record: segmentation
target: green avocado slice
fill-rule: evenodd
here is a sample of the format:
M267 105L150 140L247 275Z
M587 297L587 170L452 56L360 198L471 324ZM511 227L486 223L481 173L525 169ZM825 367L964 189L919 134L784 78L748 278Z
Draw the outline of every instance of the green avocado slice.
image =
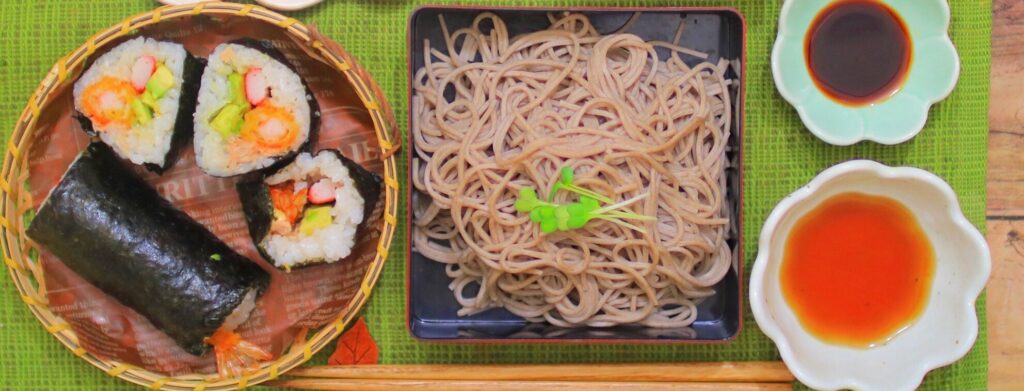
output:
M245 110L236 104L230 103L220 110L216 116L210 121L210 127L221 135L223 139L227 140L240 133L243 117Z
M162 97L170 88L174 86L174 77L170 70L163 64L159 65L154 73L147 82L145 90L151 94L154 98L158 99Z
M321 206L317 207L312 207L306 210L300 224L300 234L307 236L312 235L315 231L321 229L330 225L332 221L331 213L330 212L331 206Z
M129 103L130 107L134 114L136 122L142 125L145 125L152 121L153 117L152 113L149 107L147 107L141 99L134 99Z

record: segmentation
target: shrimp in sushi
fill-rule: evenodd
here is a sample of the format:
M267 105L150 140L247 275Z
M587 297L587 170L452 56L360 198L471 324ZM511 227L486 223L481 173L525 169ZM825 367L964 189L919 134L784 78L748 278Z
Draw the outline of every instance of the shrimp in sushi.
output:
M253 241L264 257L276 267L288 271L296 267L314 264L337 262L350 256L359 236L359 231L365 224L378 202L381 194L381 179L335 150L323 150L316 154L300 153L292 163L260 179L240 182L237 186Z
M79 121L85 131L111 146L118 155L137 164L142 164L151 170L159 173L171 166L192 132L191 115L195 106L199 75L202 70L201 62L189 54L181 44L139 37L120 44L96 59L74 84L73 95Z
M319 122L318 105L299 76L293 71L272 51L250 41L239 43L227 43L218 46L210 56L209 63L203 75L194 122L196 131L194 139L197 163L204 172L214 176L233 176L265 168L291 157L309 144Z

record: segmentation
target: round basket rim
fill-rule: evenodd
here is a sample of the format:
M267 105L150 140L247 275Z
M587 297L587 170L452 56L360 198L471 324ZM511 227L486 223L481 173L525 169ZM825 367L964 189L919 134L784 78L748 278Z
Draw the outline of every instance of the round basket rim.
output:
M368 300L370 293L381 275L397 226L398 181L395 152L400 144L395 118L380 88L369 74L341 47L295 19L256 5L221 2L201 2L196 4L164 6L132 16L90 37L86 42L57 61L31 96L9 137L0 177L0 237L5 265L22 299L45 329L77 356L108 374L132 383L154 389L181 390L225 390L243 388L277 378L281 374L308 361L313 355L325 347L350 324ZM67 322L49 310L46 299L32 283L43 285L42 269L27 257L34 244L26 236L22 216L32 208L31 196L22 186L28 178L27 159L39 114L59 85L73 81L68 78L70 71L83 65L96 49L116 39L133 33L136 29L167 20L203 15L229 15L252 18L275 25L287 34L304 42L323 61L345 76L369 112L380 147L384 168L385 199L383 225L375 256L369 265L356 293L336 319L318 330L300 346L294 345L274 361L263 363L259 369L234 378L220 379L213 375L192 374L168 376L124 363L95 356L80 346L76 335Z

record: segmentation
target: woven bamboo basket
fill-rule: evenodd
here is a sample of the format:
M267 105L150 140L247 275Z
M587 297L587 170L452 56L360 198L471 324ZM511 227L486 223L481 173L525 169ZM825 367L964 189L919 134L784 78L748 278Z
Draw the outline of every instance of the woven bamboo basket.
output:
M45 328L74 354L108 374L153 389L182 390L224 390L241 388L277 378L281 374L309 360L311 356L326 346L351 323L365 303L382 270L396 229L398 188L395 153L400 143L393 114L385 101L380 89L368 74L337 44L322 37L312 29L294 19L254 5L217 2L205 2L192 5L166 6L130 18L93 36L84 44L56 62L29 100L9 139L0 177L0 242L2 246L4 262L23 300ZM28 257L35 246L26 236L23 218L33 205L31 193L24 186L29 177L28 157L39 115L57 89L73 82L70 73L83 65L98 48L139 28L169 20L190 17L197 15L232 15L257 20L279 28L298 42L304 42L308 54L331 66L347 79L369 112L380 147L384 165L385 199L383 226L376 253L351 301L333 321L318 330L310 330L311 336L297 341L275 361L263 363L258 369L236 378L222 379L212 375L185 375L169 377L124 363L98 357L86 351L69 325L48 308L42 265Z

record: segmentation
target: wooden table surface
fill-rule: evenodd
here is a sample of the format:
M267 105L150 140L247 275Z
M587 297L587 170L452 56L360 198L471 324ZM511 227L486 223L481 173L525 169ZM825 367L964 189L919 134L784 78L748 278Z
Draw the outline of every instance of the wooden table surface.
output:
M993 255L993 272L988 287L989 377L991 390L1015 390L1024 387L1024 352L1024 300L1024 202L1024 0L994 0L993 5L992 57L991 77L987 223L987 238Z

